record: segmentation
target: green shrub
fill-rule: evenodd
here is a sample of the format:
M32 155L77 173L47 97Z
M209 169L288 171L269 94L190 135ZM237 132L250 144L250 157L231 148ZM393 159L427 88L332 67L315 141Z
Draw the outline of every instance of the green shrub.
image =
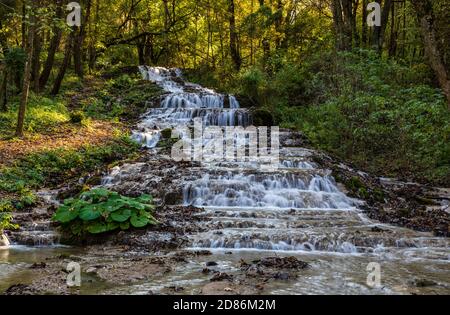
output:
M70 114L70 121L73 123L80 123L84 120L86 119L84 112L80 111L76 111L71 113Z
M251 98L255 102L261 103L261 91L265 83L266 77L263 71L256 67L254 67L249 69L242 72L239 77L240 93L241 93Z
M92 234L99 234L119 230L127 230L131 228L141 228L158 223L152 215L154 208L152 204L152 197L148 195L143 195L137 198L124 197L117 193L105 189L99 188L81 194L79 199L67 199L62 206L59 207L52 219L56 222L60 223L65 231L69 231L73 234L79 236L87 233Z
M128 74L123 74L117 78L112 80L109 82L109 86L115 89L121 89L121 90L130 88L133 85L134 81Z
M257 68L244 70L237 80L238 89L242 94L256 98L259 104L273 115L275 122L279 122L282 127L303 130L315 146L328 151L356 164L360 168L380 175L398 177L439 184L444 184L450 182L450 113L446 108L445 100L440 90L433 88L429 68L422 64L412 65L405 65L392 59L384 59L375 52L368 50L358 50L351 52L328 52L307 57L308 62L301 64L284 63L275 73L268 74Z
M9 230L16 229L19 227L15 224L11 223L13 218L11 213L14 209L10 202L5 200L1 200L3 201L0 201L0 235L2 234L4 230Z

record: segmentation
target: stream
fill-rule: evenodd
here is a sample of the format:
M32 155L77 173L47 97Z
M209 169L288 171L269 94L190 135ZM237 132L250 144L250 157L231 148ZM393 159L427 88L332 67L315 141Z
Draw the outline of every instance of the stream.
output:
M185 258L170 265L170 270L151 272L143 262L141 270L154 275L131 282L112 285L103 277L83 272L83 286L76 292L88 294L145 294L149 293L182 294L217 293L221 285L212 286L210 280L212 273L223 274L235 278L227 286L225 292L279 294L450 294L450 243L448 238L436 237L431 233L415 231L370 220L361 209L362 201L350 198L331 175L331 171L324 169L313 160L314 150L295 145L281 146L277 168L262 168L258 160L246 161L204 161L185 168L174 176L179 198L178 206L198 208L195 224L200 228L188 231L182 248L163 253L171 257L185 252ZM148 149L148 154L158 159L159 150L157 146L162 138L162 130L169 128L175 130L184 138L187 126L192 127L195 119L201 119L204 126L216 126L223 128L234 126L246 127L252 124L252 116L249 110L241 107L234 95L223 95L183 80L181 70L140 66L143 77L161 86L166 92L159 105L148 112L139 123L132 137ZM114 248L112 254L81 248L60 246L49 225L44 223L35 225L35 230L19 233L12 238L13 246L7 250L0 250L0 293L16 283L33 283L36 276L30 265L44 261L65 260L72 256L93 265L113 263L125 252ZM152 172L146 175L142 163L133 163L114 168L104 179L102 185L109 188L141 193L156 180ZM308 268L297 271L295 277L289 272L278 272L263 281L257 277L263 273L250 274L250 268L244 270L242 261L250 263L269 257L293 257L308 264ZM367 280L374 264L380 268L380 286L371 286ZM123 256L136 255L145 259L164 254L158 253L128 253ZM30 234L36 234L45 236L38 242L26 241ZM234 145L247 142L247 138L235 138ZM290 131L281 130L280 137L290 137ZM193 254L204 251L208 255Z

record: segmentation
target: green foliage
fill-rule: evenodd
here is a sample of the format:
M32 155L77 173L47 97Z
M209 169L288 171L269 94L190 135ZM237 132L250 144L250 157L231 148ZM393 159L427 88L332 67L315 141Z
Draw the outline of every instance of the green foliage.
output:
M325 54L322 58L318 57L305 67L304 72L312 73L309 80L300 80L297 85L295 75L287 76L276 74L275 82L284 77L280 82L286 82L287 90L295 90L295 84L303 94L299 92L300 97L307 95L308 106L291 106L299 104L282 97L275 98L276 116L283 126L300 129L305 132L314 145L355 162L359 167L375 173L392 176L444 184L450 180L450 114L446 108L445 101L440 91L427 85L416 83L428 81L422 67L406 67L395 62L382 59L373 52L359 51L354 53L341 53L337 55Z
M19 209L32 205L35 201L35 197L30 190L45 187L53 187L69 179L80 177L82 174L91 172L104 165L128 157L138 150L139 145L131 140L127 135L118 135L115 139L108 144L96 146L86 146L77 150L73 149L59 149L30 154L17 160L15 164L11 166L0 168L0 192L4 192L10 194L14 194L18 197L14 201L14 206Z
M25 129L29 132L49 131L61 124L69 121L70 117L66 107L65 102L58 98L52 99L45 97L32 94L31 93L27 107L27 112L25 120ZM9 135L13 129L14 130L17 123L17 113L20 100L18 96L12 100L7 112L0 112L0 135Z
M161 89L155 84L148 81L141 80L136 77L127 75L122 75L117 78L113 78L108 81L104 88L98 90L94 96L86 98L80 102L81 109L87 117L96 119L113 120L118 120L124 118L128 118L133 119L137 118L147 110L148 102L161 94Z
M18 227L17 225L12 223L12 215L11 213L14 209L10 201L6 200L1 200L0 203L0 235L4 230L8 230L17 229Z
M88 234L99 234L114 231L119 229L124 230L131 228L142 228L151 225L155 225L159 222L151 215L154 208L152 204L152 197L149 195L143 195L137 198L126 197L114 192L105 189L99 188L81 194L79 198L65 200L63 205L59 207L53 218L54 221L62 224L63 229L77 236Z
M115 79L109 81L108 84L111 88L116 89L127 89L131 87L135 81L127 74L124 74Z
M80 123L86 119L84 112L80 111L77 111L70 113L70 121L73 123Z
M239 92L249 97L255 102L261 104L261 90L263 90L267 79L265 74L258 68L251 68L242 72L239 78L240 87L241 87Z
M21 77L22 73L23 73L26 60L26 53L24 49L20 47L12 47L8 49L9 50L5 53L4 60L5 64L9 71Z

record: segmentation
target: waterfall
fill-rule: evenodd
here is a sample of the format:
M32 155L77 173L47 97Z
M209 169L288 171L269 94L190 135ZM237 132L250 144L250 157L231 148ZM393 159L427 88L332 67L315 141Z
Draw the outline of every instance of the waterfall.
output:
M238 162L226 161L206 161L185 180L182 189L184 205L204 208L202 215L208 218L205 231L191 236L191 248L204 248L246 250L304 251L337 252L346 254L382 252L392 248L401 248L435 246L436 240L432 238L406 238L400 242L389 235L373 232L371 221L366 218L358 208L360 202L345 195L340 189L328 170L321 169L312 159L311 150L297 147L284 147L280 151L278 170L263 170L257 158ZM168 93L162 98L160 107L148 110L133 137L147 147L155 147L160 139L160 131L166 128L180 128L193 127L194 119L200 118L204 126L249 126L253 122L248 110L242 108L234 95L224 95L191 83L183 82L182 71L175 69L140 67L143 78L155 82ZM246 146L250 140L246 135L234 134L233 141L234 146ZM116 175L108 179L108 185L121 180L121 172L116 170ZM209 139L203 139L203 145L208 144Z

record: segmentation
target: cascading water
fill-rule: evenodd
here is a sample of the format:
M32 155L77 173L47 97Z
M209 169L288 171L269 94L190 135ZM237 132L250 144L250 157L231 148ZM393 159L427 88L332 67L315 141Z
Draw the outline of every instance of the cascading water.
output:
M183 189L184 204L205 208L203 215L211 220L207 223L209 231L192 236L192 248L200 248L256 250L312 251L350 253L371 253L389 250L393 248L437 247L433 254L448 260L448 255L444 250L449 247L447 240L430 237L424 238L418 235L397 238L392 236L372 232L373 223L358 210L359 201L351 199L341 192L327 170L321 169L309 159L312 151L296 147L287 147L280 150L280 161L278 170L264 171L258 168L258 161L233 163L225 162L203 162L202 167L196 179L189 179ZM241 110L238 101L232 96L227 97L196 85L188 83L180 83L181 71L159 68L140 67L143 76L157 83L170 93L161 101L161 108L152 110L146 116L143 123L144 128L161 129L169 126L173 128L191 125L194 118L201 117L204 125L227 126L234 125L246 127L251 123L251 118L247 111ZM246 139L236 134L235 143L246 143Z
M240 108L239 103L233 95L226 96L190 83L181 84L176 82L181 80L181 72L177 69L168 69L156 67L153 68L142 66L140 68L143 78L153 81L163 88L168 94L162 99L160 108L151 109L144 117L143 121L138 125L138 131L133 132L133 138L147 147L152 148L156 146L160 139L160 131L167 128L176 128L180 126L192 125L195 118L201 118L205 126L247 126L251 124L249 112Z

